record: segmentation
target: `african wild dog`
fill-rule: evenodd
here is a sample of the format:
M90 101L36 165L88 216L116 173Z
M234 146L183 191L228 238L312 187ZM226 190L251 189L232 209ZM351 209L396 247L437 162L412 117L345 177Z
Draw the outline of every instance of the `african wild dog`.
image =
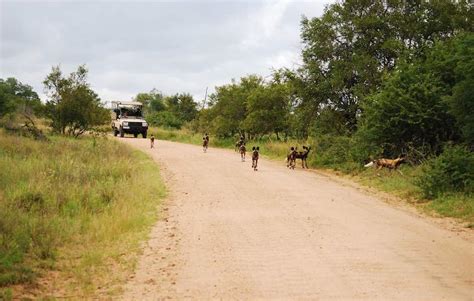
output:
M309 153L312 147L308 146L309 147L303 146L304 151L300 152L297 152L295 158L295 162L297 158L302 160L302 168L308 168L307 162L307 158Z
M396 159L383 159L385 158L373 160L364 166L365 167L369 167L374 166L378 169L387 168L390 170L394 170L398 169L399 166L407 160L403 157L399 157Z
M252 169L253 167L254 171L257 171L257 167L259 156L259 149L258 145L256 148L255 145L252 149Z
M241 157L242 162L245 162L246 152L246 150L245 143L244 143L240 145L239 150Z
M290 152L287 156L286 163L287 161L287 168L294 169L295 167L297 151L297 148L293 147L290 148Z

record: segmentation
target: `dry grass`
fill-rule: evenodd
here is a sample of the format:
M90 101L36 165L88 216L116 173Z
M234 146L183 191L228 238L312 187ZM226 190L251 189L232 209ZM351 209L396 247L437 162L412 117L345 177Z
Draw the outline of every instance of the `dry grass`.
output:
M11 136L0 132L0 226L2 230L0 236L0 286L14 288L14 297L21 295L38 297L74 295L79 298L86 298L99 292L105 295L117 293L119 285L133 268L139 249L139 243L145 239L152 224L156 221L158 206L165 192L158 169L147 156L124 145L105 138L99 139L84 138L77 140L51 136L51 142L39 142L27 138Z

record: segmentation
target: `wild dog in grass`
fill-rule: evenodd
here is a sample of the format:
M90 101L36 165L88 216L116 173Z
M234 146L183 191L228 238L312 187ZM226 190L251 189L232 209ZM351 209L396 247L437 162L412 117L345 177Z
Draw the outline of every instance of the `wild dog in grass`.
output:
M296 161L297 149L296 147L292 147L290 148L290 152L287 156L286 160L287 164L287 168L294 169L295 167Z
M307 158L311 149L311 147L309 146L303 146L304 151L300 152L297 152L295 156L295 162L297 158L302 160L302 168L308 168L307 162Z
M257 168L259 156L259 149L258 145L256 148L255 145L252 149L252 168L255 170L253 171L257 171Z
M244 143L240 145L239 150L241 157L241 161L244 162L245 162L246 152L246 150L245 143Z
M403 174L402 172L398 170L398 168L402 163L406 162L406 158L401 156L397 157L399 158L393 159L387 159L383 158L370 161L370 162L364 165L364 167L368 167L375 166L376 170L380 170L385 167L385 168L389 169L389 171L396 170L400 173Z

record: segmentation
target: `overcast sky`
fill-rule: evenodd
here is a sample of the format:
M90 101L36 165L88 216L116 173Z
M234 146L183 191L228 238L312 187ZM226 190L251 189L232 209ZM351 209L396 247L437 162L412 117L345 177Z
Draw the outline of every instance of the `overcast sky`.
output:
M15 77L24 83L32 85L44 101L42 81L54 65L60 65L65 74L76 70L78 65L86 64L89 71L89 81L103 101L120 100L129 100L139 92L147 92L155 88L168 95L183 92L191 93L199 102L204 98L206 86L211 94L215 87L249 74L270 75L272 68L292 67L300 63L300 22L302 14L308 17L320 16L329 0L311 1L251 1L234 0L230 1L95 1L22 1L0 0L0 78Z

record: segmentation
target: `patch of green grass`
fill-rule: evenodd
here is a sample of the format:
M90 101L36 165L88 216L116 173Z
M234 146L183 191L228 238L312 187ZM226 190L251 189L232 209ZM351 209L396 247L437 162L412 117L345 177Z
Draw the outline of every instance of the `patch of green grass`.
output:
M120 282L133 267L140 244L157 218L158 205L166 192L157 167L145 154L116 141L105 139L51 137L51 142L40 142L28 138L6 135L0 131L0 286L31 283L40 275L45 275L51 267L62 276L58 279L67 279L68 285L60 288L80 296L91 294L100 287L111 286L111 277ZM115 273L109 273L112 267Z
M391 171L384 169L379 170L372 168L363 169L361 172L357 173L353 176L354 179L363 185L373 187L400 197L408 199L421 199L421 191L419 187L415 185L414 179L422 170L418 167L403 165L396 171Z
M148 135L154 135L156 139L166 140L191 144L198 145L202 145L202 136L201 136L190 131L185 129L175 130L160 128L155 127L151 127L148 131ZM215 141L211 141L211 145L214 146Z
M0 300L7 301L9 301L13 299L13 293L12 289L9 288L3 289L0 288Z
M474 225L474 196L459 193L457 194L448 194L440 196L433 200L429 203L428 207L443 216L445 216L463 219L469 222L469 225Z

